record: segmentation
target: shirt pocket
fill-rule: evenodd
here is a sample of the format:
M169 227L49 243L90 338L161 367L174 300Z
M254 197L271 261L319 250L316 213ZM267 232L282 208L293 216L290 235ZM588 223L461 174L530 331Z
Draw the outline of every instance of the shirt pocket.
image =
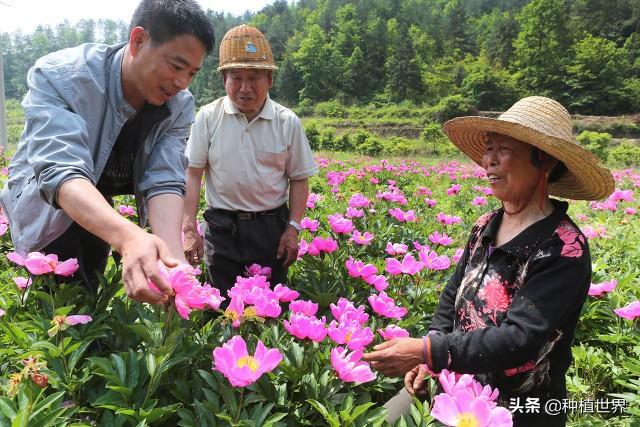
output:
M285 169L288 156L288 151L274 152L270 151L258 150L256 152L258 171L260 175L280 175Z

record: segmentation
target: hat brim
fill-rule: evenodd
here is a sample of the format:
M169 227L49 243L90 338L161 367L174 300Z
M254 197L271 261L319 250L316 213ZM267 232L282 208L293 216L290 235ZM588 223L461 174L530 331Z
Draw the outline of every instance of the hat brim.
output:
M549 183L548 190L550 195L571 199L582 200L598 200L606 197L612 193L615 187L613 178L609 170L598 165L598 158L590 152L581 147L577 143L543 133L519 123L504 120L475 116L455 118L445 123L444 130L451 141L474 162L482 166L482 160L485 150L486 134L492 132L508 136L536 147L564 163L568 169L557 182Z
M279 68L275 65L265 64L261 63L241 62L234 63L229 63L218 67L217 70L219 72L229 69L256 69L271 70L275 70Z

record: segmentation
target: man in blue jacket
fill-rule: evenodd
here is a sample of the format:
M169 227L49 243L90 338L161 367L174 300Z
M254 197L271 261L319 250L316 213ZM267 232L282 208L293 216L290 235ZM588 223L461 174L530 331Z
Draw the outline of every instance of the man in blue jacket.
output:
M134 13L128 42L118 45L88 44L52 53L38 60L28 74L28 92L22 103L26 117L26 126L9 169L9 178L0 197L3 209L9 219L12 238L17 252L22 255L34 251L57 254L60 259L77 258L80 266L74 277L93 287L97 284L96 272L103 272L112 246L122 257L124 281L127 295L140 302L163 303L172 293L171 287L158 275L158 259L171 267L184 259L181 242L181 225L186 168L185 145L194 117L194 100L187 87L200 68L205 56L214 48L213 29L205 14L194 0L142 0ZM134 193L138 205L141 224L149 222L153 235L121 216L113 209L112 196ZM152 279L165 294L159 294L148 288L147 279Z

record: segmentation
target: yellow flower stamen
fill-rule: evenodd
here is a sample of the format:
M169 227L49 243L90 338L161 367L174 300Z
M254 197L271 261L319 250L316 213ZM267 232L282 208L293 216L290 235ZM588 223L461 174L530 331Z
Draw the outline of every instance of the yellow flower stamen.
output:
M468 412L464 412L466 413L463 413L459 416L457 426L460 427L479 427L480 423L478 419L474 414Z
M247 355L237 360L236 365L237 363L237 367L241 368L245 366L248 366L251 370L252 372L256 372L259 366L259 362L252 356Z

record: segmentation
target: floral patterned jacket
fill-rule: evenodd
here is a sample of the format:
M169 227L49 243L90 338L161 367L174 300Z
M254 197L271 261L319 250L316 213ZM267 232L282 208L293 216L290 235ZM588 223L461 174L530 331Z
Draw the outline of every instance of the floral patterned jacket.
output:
M585 236L566 214L568 203L553 200L555 209L552 214L530 226L510 241L499 247L492 247L504 212L500 209L481 216L473 228L462 258L442 294L430 328L430 340L432 368L436 371L446 368L462 373L474 373L479 381L500 388L501 399L508 403L511 397L536 397L542 400L566 398L565 373L571 362L571 346L576 326L591 280L591 263L588 245Z

